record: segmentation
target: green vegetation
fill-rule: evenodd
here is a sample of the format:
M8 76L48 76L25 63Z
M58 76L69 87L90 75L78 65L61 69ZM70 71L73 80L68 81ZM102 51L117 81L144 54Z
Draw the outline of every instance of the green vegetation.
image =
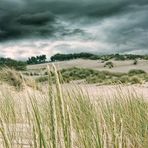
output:
M35 80L32 79L28 77L24 77L23 74L13 69L7 68L2 68L0 71L0 84L2 83L6 83L15 88L15 90L20 91L24 89L26 85L27 86L32 87L32 88L37 89L38 89L37 84L35 84Z
M133 63L135 65L139 64L137 63L139 62L135 59Z
M41 76L37 78L36 77L36 82L47 82L48 80L48 76Z
M63 90L60 84L60 76L54 67L55 84L54 86L51 78L51 73L49 72L48 90L44 90L45 93L39 92L34 90L30 91L26 94L21 95L21 97L16 97L13 92L0 90L1 94L0 105L0 125L1 147L5 147L9 148L14 147L53 148L92 148L146 148L148 145L148 102L134 92L124 91L119 87L112 99L108 99L112 96L104 97L100 97L90 96L79 87L69 88L69 90Z
M98 59L103 61L107 61L111 59L124 61L125 60L134 60L139 59L148 60L148 55L138 55L126 54L122 55L118 54L102 55L93 54L89 53L75 53L71 54L56 54L51 57L51 61L63 61L68 60L81 58L84 59L98 60Z
M93 54L89 53L75 53L73 54L56 54L51 57L51 61L61 61L75 59L81 58L84 59L95 59L98 57Z
M34 57L35 56L28 58L27 63L28 64L37 64L46 63L46 55L42 55L38 56Z
M21 61L17 61L9 58L0 58L0 69L4 67L7 67L12 68L18 70L26 70L26 64L27 66L26 62Z
M121 84L119 83L128 84L135 84L140 83L140 84L148 81L148 75L145 71L141 70L131 70L127 73L118 73L106 71L100 71L89 69L79 68L73 67L75 68L64 69L59 71L59 74L60 72L63 79L63 82L69 83L69 82L77 80L83 80L87 83L99 83L103 85L114 84ZM44 82L48 81L47 73L45 71L45 76L43 76L36 78L36 81L39 82ZM52 72L52 75L51 75L54 81L54 75Z
M60 71L63 78L65 82L69 82L75 80L79 80L83 79L88 83L99 83L107 85L110 84L130 83L128 84L133 83L131 84L141 83L147 81L148 74L141 70L130 70L128 74L124 73L116 73L105 71L100 71L88 69L78 68L72 68L68 69L65 69Z
M147 73L143 70L139 69L132 69L134 70L130 70L128 74L132 76L135 75L140 74L138 75L142 74L146 74Z
M104 66L104 67L113 68L114 66L113 62L106 62Z
M0 72L0 81L5 82L12 86L14 86L17 90L21 90L23 87L23 80L22 75L18 72L17 72L14 70L6 68L3 68Z

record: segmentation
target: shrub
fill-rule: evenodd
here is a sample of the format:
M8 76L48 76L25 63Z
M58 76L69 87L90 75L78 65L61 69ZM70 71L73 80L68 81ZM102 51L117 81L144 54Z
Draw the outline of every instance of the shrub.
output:
M0 70L0 81L8 84L11 86L15 87L16 90L19 91L24 89L26 87L24 86L28 86L31 87L35 89L39 89L38 85L35 82L35 80L25 76L23 78L23 75L19 72L13 69L3 68L4 69ZM25 75L29 73L25 73L24 75Z
M44 75L48 75L48 74L47 70L44 74Z
M130 75L145 74L146 72L144 70L138 69L135 69L131 70L127 73Z
M144 79L147 83L148 81L148 75L144 75Z
M81 79L86 80L87 83L95 83L108 84L117 83L115 84L122 83L137 83L145 80L146 81L148 76L147 75L144 71L138 70L131 70L128 74L124 73L118 73L106 71L100 71L89 69L83 68L79 68L73 67L75 68L71 68L60 70L59 73L61 73L62 78L64 82L69 83L70 81L81 80ZM46 75L45 75L42 77L38 77L36 80L36 82L44 82L48 80L47 78L47 74L48 74L46 71ZM132 80L128 77L131 76L136 76L134 75L139 74L138 77L139 80L140 78L140 81ZM51 76L53 77L54 80L54 74L52 72Z
M9 84L12 86L13 86L18 90L24 89L23 88L23 80L22 75L18 72L14 70L10 69L2 69L0 72L0 80Z
M114 66L113 62L106 62L104 66L104 67L113 68Z
M36 82L44 82L48 81L48 77L46 76L42 76L37 78L36 77Z
M141 85L142 81L139 77L135 76L133 76L133 78L132 76L130 80L131 84L136 84L140 83Z
M122 83L126 83L130 82L129 77L126 75L122 76L121 75L120 82Z
M102 83L103 81L103 79L100 79L100 78L96 76L94 76L86 78L86 82L89 83Z
M139 62L135 59L133 63L135 65L139 64L137 63Z

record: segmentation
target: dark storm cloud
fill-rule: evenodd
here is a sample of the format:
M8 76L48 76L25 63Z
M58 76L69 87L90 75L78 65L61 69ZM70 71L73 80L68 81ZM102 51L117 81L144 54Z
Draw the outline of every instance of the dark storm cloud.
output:
M105 17L119 13L125 11L129 3L128 1L118 0L113 0L109 2L106 0L102 1L96 0L78 0L73 1L71 0L63 0L65 1L57 0L52 1L48 0L1 0L0 3L0 41L11 39L15 39L25 37L51 36L53 32L58 31L60 27L59 25L59 28L53 28L56 23L56 16L57 18L63 15L69 19L73 18L90 17ZM138 1L134 4L145 4L143 3L147 1ZM68 35L69 33L65 31L63 34L67 34ZM76 32L73 33L77 33L77 29ZM73 32L72 30L71 33Z
M0 41L3 41L13 39L17 39L26 37L33 37L44 36L52 34L54 32L54 28L53 24L55 24L55 16L48 11L44 11L33 10L30 8L29 7L29 3L24 2L20 0L21 1L15 1L13 4L13 0L11 1L6 1L1 1L0 4Z
M108 48L119 47L121 51L131 51L135 49L137 50L148 49L148 45L146 41L148 38L148 21L147 17L148 11L148 0L0 0L0 42L7 41L12 41L18 39L32 39L36 38L41 39L47 39L58 40L56 39L65 40L73 40L84 41L88 40L92 41L101 42L101 47L103 43L105 47L108 45ZM69 47L69 45L65 45L64 47Z
M43 12L45 13L30 14L26 14L19 16L20 17L16 19L17 22L23 25L27 25L40 26L45 25L49 22L53 22L54 21L54 17L49 13L47 12Z

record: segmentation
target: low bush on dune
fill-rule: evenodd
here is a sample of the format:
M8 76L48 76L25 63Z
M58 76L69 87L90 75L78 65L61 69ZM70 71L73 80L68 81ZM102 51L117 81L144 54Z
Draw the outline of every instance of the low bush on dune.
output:
M71 81L80 80L84 80L83 82L89 83L90 84L95 83L99 83L102 85L119 84L123 83L124 84L140 84L148 81L148 74L142 70L130 70L128 74L124 73L118 73L106 71L100 71L89 69L79 68L73 67L75 68L64 69L57 72L60 73L62 81L62 83L70 83ZM6 82L19 90L20 89L21 90L24 86L24 80L27 84L27 86L32 87L36 86L35 85L35 82L43 83L47 83L48 79L48 74L49 73L45 72L46 75L42 75L42 76L37 75L37 76L34 81L30 81L30 75L26 75L22 77L22 75L21 73L14 70L8 68L4 68L4 69L0 71L0 80ZM51 78L55 83L55 76L53 72L51 72Z
M106 62L104 66L104 67L113 68L114 66L113 62Z
M128 76L126 75L124 75L120 77L121 84L122 83L128 83L130 81Z
M73 67L75 68L70 68L61 70L58 72L62 74L61 75L63 79L64 82L69 83L71 81L78 80L82 80L82 79L86 81L86 83L99 83L107 85L110 84L121 84L119 83L128 84L136 84L146 82L148 81L148 75L145 71L141 70L130 70L127 74L125 73L118 73L106 71L100 71L89 69L81 68ZM49 79L47 77L47 73L46 71L46 76L42 76L36 79L37 82L45 82ZM52 76L53 78L53 74L52 72Z
M131 85L132 84L137 84L137 83L141 84L142 83L142 79L137 76L134 76L130 78Z
M145 74L147 73L143 70L139 69L133 69L134 70L130 70L128 73L128 75L132 76L132 75Z
M37 78L36 77L36 82L47 82L48 81L48 77L46 76L41 76Z
M3 68L0 72L0 81L5 82L11 85L12 86L13 86L18 90L22 89L23 87L23 81L21 73L18 72L14 70L7 68Z
M94 83L111 84L115 84L124 83L135 84L139 83L146 82L148 81L148 75L145 71L141 70L131 70L127 73L129 74L123 73L118 73L106 71L100 71L88 69L78 68L72 68L63 70L60 71L62 75L64 80L68 80L67 79L70 81L72 80L85 79L87 83Z
M29 77L27 78L22 75L21 72L19 72L13 69L8 68L4 68L0 70L0 82L3 82L9 84L11 86L12 86L18 90L18 91L23 90L24 87L27 86L38 89L37 84L36 85L34 80L29 78Z

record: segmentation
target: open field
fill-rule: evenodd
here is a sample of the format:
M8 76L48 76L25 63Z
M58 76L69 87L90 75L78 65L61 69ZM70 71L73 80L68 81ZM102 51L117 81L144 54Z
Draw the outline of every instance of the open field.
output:
M57 62L53 62L59 69L75 67L84 68L88 68L96 70L101 70L99 71L106 70L113 72L123 72L123 73L127 72L132 69L140 69L145 71L148 72L148 61L146 60L139 60L137 65L135 65L133 64L133 60L119 61L112 61L114 65L114 67L110 69L106 67L105 69L104 64L106 63L101 63L101 61L99 60L87 60L81 59L77 59L75 60L65 61ZM48 67L46 66L52 64L50 63L47 64L30 65L26 68L30 71L36 71L40 69Z

